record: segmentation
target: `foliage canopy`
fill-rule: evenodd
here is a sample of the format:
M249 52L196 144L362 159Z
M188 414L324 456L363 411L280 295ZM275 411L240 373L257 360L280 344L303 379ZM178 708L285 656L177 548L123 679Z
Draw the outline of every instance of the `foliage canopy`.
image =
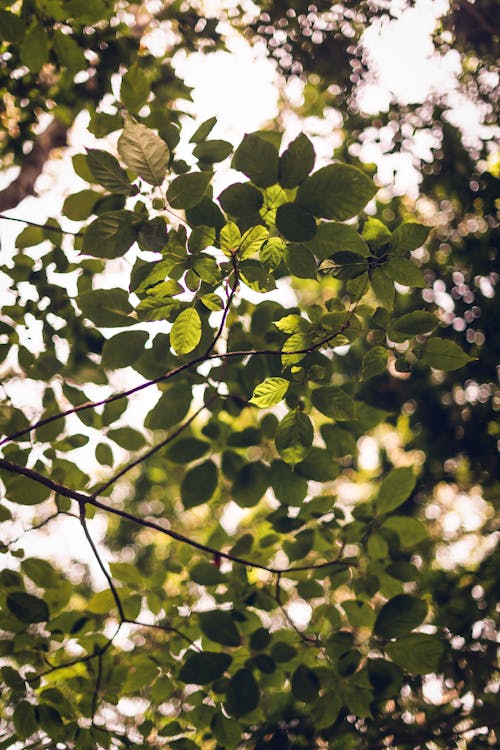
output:
M305 132L285 144L278 128L247 134L238 145L211 137L215 118L203 122L191 138L189 159L177 157L182 134L174 99L190 95L168 65L143 52L139 19L130 32L111 2L82 6L52 2L2 7L0 20L7 30L3 74L13 108L29 96L15 134L7 129L2 145L19 143L14 157L26 171L22 147L43 111L50 111L64 129L84 107L91 112L91 130L100 137L119 130L116 151L96 147L73 157L74 169L86 187L66 197L61 216L38 226L27 222L3 271L10 280L0 326L5 398L0 406L2 498L0 516L10 530L20 516L52 536L68 535L75 550L86 545L92 564L71 564L30 550L30 533L4 541L5 568L0 574L0 615L3 699L1 747L126 748L341 748L488 747L495 742L495 610L499 587L493 516L495 437L493 387L476 404L452 398L466 379L478 387L492 379L494 294L481 303L487 337L464 337L442 310L434 281L452 278L462 298L490 272L493 222L443 238L428 218L403 201L378 202L373 170L358 162L346 148L327 163L316 164L315 146ZM445 492L482 502L479 561L440 565L439 502ZM204 28L212 49L223 45L214 24L201 25L175 2L148 22L177 24L178 47L202 47ZM493 174L486 172L475 214L491 216ZM239 178L218 193L218 165L229 159ZM124 66L119 97L106 113L117 57ZM49 63L52 80L51 98L34 90ZM72 85L83 66L83 48L92 68L82 87ZM429 675L441 685L440 701L428 698ZM477 255L459 267L465 237ZM455 215L463 220L471 205L455 200ZM378 460L370 465L362 451L377 444ZM476 437L470 427L485 419L490 426ZM41 395L34 405L26 396L27 385Z

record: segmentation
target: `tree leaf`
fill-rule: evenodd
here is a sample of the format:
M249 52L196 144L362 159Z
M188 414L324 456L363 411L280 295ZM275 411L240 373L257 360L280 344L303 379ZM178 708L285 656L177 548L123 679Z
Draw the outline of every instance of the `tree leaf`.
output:
M321 685L320 681L316 673L305 665L301 664L297 668L292 676L291 685L293 694L296 699L308 703L313 702L317 698Z
M278 179L278 152L274 145L268 140L254 133L243 136L243 140L234 153L232 161L232 167L248 176L258 187L268 187L275 184Z
M374 632L386 638L391 638L405 635L422 623L427 614L427 605L425 601L416 597L405 594L399 594L386 603L379 612L376 619L374 627Z
M283 378L275 377L273 378L267 378L255 388L250 402L261 408L268 408L280 402L285 396L290 384L289 382Z
M8 594L6 600L7 608L22 622L28 624L47 621L49 618L49 610L45 601L37 597L22 591L16 591Z
M206 637L215 642L230 647L236 647L240 645L241 641L241 637L229 612L221 610L204 611L198 615L201 630Z
M108 152L96 149L88 149L86 158L87 164L95 181L96 182L112 193L130 195L131 191L131 185L126 173L114 156Z
M150 334L145 331L136 330L119 333L104 342L102 354L102 363L104 367L111 369L116 369L126 367L132 365L140 356L144 350Z
M402 637L393 643L389 643L385 648L385 651L394 662L408 672L419 675L435 672L439 669L439 665L444 651L444 645L439 636L421 633L413 633Z
M197 311L193 306L182 311L175 320L170 333L170 341L172 346L176 353L181 355L190 353L198 344L201 338L201 320Z
M439 324L439 320L432 314L421 310L418 310L404 315L394 321L391 329L400 334L411 336L432 332Z
M126 116L124 129L118 141L118 151L124 163L136 174L149 184L159 186L163 183L166 175L170 154L166 143L153 131L141 123L136 122L132 117Z
M314 433L311 421L304 413L294 408L282 420L278 426L275 437L276 447L280 455L285 462L294 465L305 458L311 449Z
M138 114L140 110L146 103L151 90L151 86L148 78L144 70L138 63L131 65L125 75L121 78L120 94L123 105L131 114Z
M383 373L386 371L387 361L389 353L383 346L377 346L370 349L363 357L361 380L364 381Z
M191 137L189 143L200 143L204 141L210 133L215 125L217 121L217 117L210 117L199 126Z
M230 215L238 217L251 216L258 213L263 205L263 195L259 190L249 183L234 183L225 189L218 197L218 199L224 211Z
M456 343L450 340L434 337L427 342L422 355L422 361L429 366L439 370L450 371L460 368L471 362L476 360L476 358L471 357L464 352Z
M279 206L276 213L276 227L284 237L288 240L296 242L305 242L312 239L316 232L316 223L313 215L307 210L297 203L286 203Z
M131 316L133 309L129 301L127 292L121 289L108 289L106 290L93 290L80 294L76 299L78 305L82 311L83 315L89 319L98 326L109 327L127 326L136 321Z
M417 544L428 536L427 530L422 522L415 518L408 516L393 515L387 518L382 525L382 528L387 528L396 533L400 540L401 545L406 548L410 548Z
M340 251L345 252L350 252L366 258L370 255L370 251L366 241L353 226L348 225L336 222L320 223L317 228L314 238L307 243L308 247L318 259L323 260Z
M359 213L378 190L372 180L360 170L349 165L335 163L319 169L305 180L300 186L295 200L313 215L318 217L343 221L352 217Z
M42 67L49 60L49 53L48 36L46 31L41 25L37 24L29 29L25 35L19 49L21 62L33 73L38 73Z
M131 211L119 210L117 211L107 211L96 218L87 228L83 240L82 253L96 257L110 259L123 256L135 241L137 237L137 231L134 225L134 215Z
M216 465L212 460L208 460L189 470L184 477L181 486L181 494L183 505L187 509L197 506L209 501L217 488L218 480L218 470Z
M259 705L259 689L255 679L252 673L249 669L244 668L238 670L231 679L226 694L226 707L229 714L238 718L254 710Z
M326 386L315 389L311 395L311 400L314 406L323 414L337 421L351 421L356 419L356 409L354 400L343 390L334 386Z
M193 150L193 154L198 160L206 162L210 164L220 162L227 158L231 153L233 149L231 143L223 140L200 141Z
M314 166L315 160L315 153L313 145L306 135L300 133L295 140L291 142L286 150L281 156L279 160L279 183L285 188L292 188L298 185L304 181Z
M416 482L416 478L411 467L401 467L392 470L382 481L375 503L378 514L388 513L401 505L409 497L415 486Z
M35 706L29 703L25 700L22 700L16 705L13 716L14 726L18 735L22 739L28 739L33 734L39 730L39 725L36 717Z
M427 238L431 228L416 222L404 222L397 227L392 234L391 243L393 250L400 252L409 252L422 246Z
M225 653L204 651L200 653L189 653L179 673L179 679L185 683L202 685L207 684L219 678L226 670L232 662L232 657Z
M406 286L421 288L425 286L425 282L423 274L419 267L412 261L406 258L393 257L388 260L384 268L387 274L391 279Z
M211 176L209 172L191 172L179 176L172 181L167 190L167 199L173 209L190 209L197 205L203 198L210 182Z
M243 465L236 476L232 489L232 496L234 501L241 507L252 507L257 504L268 488L270 479L267 467L261 461L255 461Z

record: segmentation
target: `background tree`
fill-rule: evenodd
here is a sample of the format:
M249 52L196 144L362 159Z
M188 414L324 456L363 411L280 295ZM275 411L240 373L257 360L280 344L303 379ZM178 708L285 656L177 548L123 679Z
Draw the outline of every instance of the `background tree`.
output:
M358 37L380 12L364 5L338 10L339 37L332 28L321 39L338 47L334 78L313 28L325 8L314 6L305 19L274 3L261 18L271 43L273 26L286 34L294 73L304 75L317 113L328 103L327 81L337 81L345 120L341 161L315 167L314 147L304 134L283 148L278 130L248 134L238 146L210 138L214 120L204 122L193 136L191 166L175 156L179 137L174 99L188 93L176 79L164 94L165 62L153 59L137 41L145 27L141 10L129 5L136 25L117 26L112 4L90 20L75 7L75 23L58 27L58 3L4 10L0 20L10 32L3 67L12 102L3 143L15 140L21 172L2 197L9 201L40 141L22 158L45 110L67 126L84 107L90 108L93 131L102 136L125 124L115 156L97 148L74 158L75 169L89 186L66 200L62 215L82 225L74 235L54 219L19 234L16 254L3 270L12 280L1 328L4 365L2 519L7 521L22 506L35 506L32 524L88 544L101 578L80 565L61 567L29 550L29 535L5 541L6 568L0 575L4 699L2 746L121 747L404 747L488 747L495 743L495 608L499 593L494 511L496 435L494 377L495 338L493 161L468 150L435 107L442 133L441 160L422 181L427 203L396 198L375 204L375 186L352 150L365 126L348 80L358 48L341 37L349 23ZM175 5L145 21L173 25L185 46L220 45L215 27ZM475 559L454 561L445 505L452 502L474 518ZM77 88L58 50L59 30L90 58L95 89ZM240 180L213 197L215 165L231 156ZM116 101L108 99L117 65L102 52L121 44L120 61L127 69ZM27 106L25 84L43 83L49 59L54 76L51 100L33 90ZM394 104L391 119L401 130L423 112L402 111ZM379 445L379 461L368 468L362 454L368 435ZM38 384L42 407L25 405L19 389ZM107 519L105 545L95 543L94 513ZM273 290L285 278L295 294L293 307ZM131 381L126 391L116 392L117 371ZM490 65L488 40L481 42L484 65ZM28 56L47 49L38 69ZM19 61L29 70L18 79ZM441 686L432 701L429 685Z

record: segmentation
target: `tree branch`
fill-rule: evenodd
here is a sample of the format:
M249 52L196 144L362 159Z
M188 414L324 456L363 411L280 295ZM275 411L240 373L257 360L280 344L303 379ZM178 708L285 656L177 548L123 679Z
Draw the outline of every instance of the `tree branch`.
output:
M35 140L31 152L24 158L18 175L4 190L0 191L0 212L6 211L16 207L25 198L35 194L35 183L42 172L45 164L49 157L52 150L66 145L66 139L68 128L65 124L54 118L48 126Z

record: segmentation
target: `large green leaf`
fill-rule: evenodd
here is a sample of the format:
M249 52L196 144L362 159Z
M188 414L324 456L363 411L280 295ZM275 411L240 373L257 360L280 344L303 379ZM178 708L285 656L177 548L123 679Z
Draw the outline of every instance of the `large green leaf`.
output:
M323 414L337 421L353 421L356 417L356 409L354 400L343 390L334 386L326 386L315 389L312 393L311 399L314 406Z
M108 211L97 217L88 227L85 233L83 241L82 252L95 257L110 259L123 256L135 241L137 237L137 230L132 212L124 210Z
M200 653L194 653L190 652L179 673L179 679L185 683L203 685L212 682L221 676L226 670L232 662L232 658L229 654L205 651Z
M382 528L389 529L397 534L403 547L409 548L417 544L428 536L427 530L423 523L417 519L409 516L394 515L387 518L383 523Z
M260 187L267 187L276 183L278 179L278 152L274 145L268 140L256 134L247 134L233 155L232 164L233 168L247 175L254 183Z
M259 211L263 204L263 198L262 193L249 183L234 183L225 189L218 197L220 203L225 212L232 216L241 217L253 215Z
M416 482L415 476L411 467L400 467L392 470L383 480L380 487L376 501L376 507L379 514L387 513L398 507L409 497L415 486Z
M425 241L431 229L417 222L405 222L396 227L392 234L391 243L392 248L398 252L407 252L419 248Z
M369 248L365 240L353 226L336 222L319 224L314 238L307 243L308 248L321 260L326 259L336 252L349 252L360 255L364 257L368 257L370 253Z
M190 209L197 205L203 198L210 182L211 176L209 172L190 172L192 173L183 174L174 179L167 189L167 198L173 209Z
M206 502L211 498L217 488L218 478L218 470L216 465L212 460L208 460L188 470L181 484L181 495L184 507L187 509L197 506Z
M399 638L393 643L389 643L385 648L386 652L394 662L408 672L419 675L435 672L438 670L444 650L444 645L439 636L421 633L413 633Z
M290 381L277 377L267 378L261 383L255 387L252 397L250 401L260 408L268 408L277 404L283 399L287 392L290 385Z
M149 335L146 331L137 330L118 333L114 336L106 341L103 348L102 357L102 363L104 367L114 369L126 367L133 364L140 356L143 352Z
M312 213L296 203L286 203L278 207L276 215L276 225L281 234L288 240L295 242L305 242L312 239L316 232L316 223Z
M405 635L422 623L427 614L427 605L425 601L416 597L405 594L399 594L386 603L379 612L374 625L374 632L385 638L391 638Z
M315 172L301 184L296 197L296 201L316 217L345 221L359 213L376 193L377 189L372 180L360 170L349 165L335 163L322 168Z
M76 300L78 305L81 309L84 316L88 318L98 326L109 327L127 326L135 322L131 315L133 309L129 301L127 292L121 289L109 289L105 290L95 290L84 292L78 296Z
M21 621L28 624L47 621L49 618L49 610L45 601L31 594L20 591L16 591L8 594L6 600L7 608Z
M419 310L403 315L394 321L392 325L392 330L399 334L403 334L409 336L414 336L431 332L438 326L439 320L431 313L422 310Z
M315 153L313 145L306 135L300 133L295 140L291 142L286 150L281 156L279 160L279 183L285 188L292 188L298 185L305 180L314 165L315 159Z
M204 612L198 615L201 630L204 635L211 640L224 646L235 647L239 646L241 642L241 637L236 627L234 619L229 612L221 610L213 610Z
M256 681L252 673L249 669L244 668L238 670L231 679L226 692L226 706L228 713L238 718L254 710L259 705L259 689Z
M301 663L297 668L292 676L291 685L293 695L299 700L308 703L312 702L317 698L321 684L317 674L311 669Z
M166 143L153 131L141 123L137 122L128 115L125 119L125 126L118 142L118 149L120 156L127 167L149 184L159 186L163 183L166 175L170 154Z
M453 341L435 337L430 339L426 345L422 355L422 359L424 363L438 370L451 371L460 368L473 361L475 358L469 356Z
M125 171L114 156L108 152L96 149L88 149L86 158L87 164L96 182L111 192L119 194L129 195L131 191L131 187L130 182Z
M311 421L305 414L297 409L293 409L281 421L277 429L275 437L276 447L280 455L285 462L294 465L305 458L311 449L314 433Z
M269 485L269 473L267 467L262 462L254 461L243 465L236 477L232 489L232 495L235 502L242 507L252 507L257 504L266 491Z
M201 320L197 311L193 306L182 311L175 320L170 335L170 341L172 346L177 354L187 354L196 348L200 340L202 327Z

